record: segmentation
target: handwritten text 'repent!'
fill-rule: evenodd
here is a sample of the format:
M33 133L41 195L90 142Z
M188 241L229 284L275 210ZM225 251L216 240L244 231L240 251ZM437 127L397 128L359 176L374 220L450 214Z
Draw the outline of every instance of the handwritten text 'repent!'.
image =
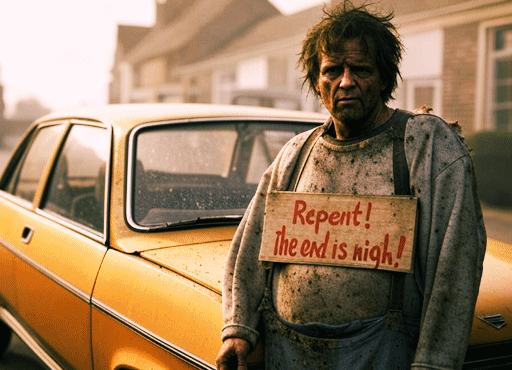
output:
M409 272L413 272L414 240L416 225L417 198L405 196L379 196L324 194L285 192L272 192L268 194L262 243L259 259L263 261L306 264L337 265L351 267L380 269Z

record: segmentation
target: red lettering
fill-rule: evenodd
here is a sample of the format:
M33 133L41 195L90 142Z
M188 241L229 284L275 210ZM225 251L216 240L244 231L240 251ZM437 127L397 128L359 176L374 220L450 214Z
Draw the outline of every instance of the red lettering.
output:
M344 242L339 245L341 254L338 254L337 258L341 260L342 260L346 259L348 255L347 248L347 243Z
M327 231L323 242L319 245L318 246L316 241L312 242L311 249L309 255L311 257L315 254L317 258L325 258L326 256L327 247L329 242L330 236L330 231Z
M298 244L298 240L295 238L293 238L290 242L288 251L290 256L293 257L295 257L297 253L295 252L295 248L296 248Z
M339 211L334 211L329 215L329 219L328 222L333 226L334 226L338 225L340 221L339 220L341 215Z
M346 212L343 212L341 215L340 222L339 220L339 225L342 225L344 223L346 216L347 218ZM348 226L348 221L347 224Z
M283 244L285 238L286 230L286 226L283 225L281 230L276 232L277 237L276 238L274 248L274 255L282 254Z
M300 253L302 257L306 257L309 256L311 247L311 242L307 239L305 239L302 243L300 250Z
M295 205L292 223L295 224L297 223L297 218L299 218L301 223L304 225L305 222L303 217L302 214L307 207L307 203L305 201L301 200L296 200Z
M276 232L277 237L276 238L274 248L274 255L289 255L293 258L296 254L295 249L298 244L298 240L295 238L293 238L289 241L286 237L286 226L283 225L282 229Z
M379 246L377 245L376 245L370 250L369 257L370 255L370 260L375 262L375 264L374 268L378 269L378 268L380 264L381 251Z
M366 221L365 228L368 229L370 228L370 222L369 224L370 218L372 207L372 202L368 202L366 216Z
M406 241L406 237L402 235L400 237L397 254L397 258L400 259L402 258L403 253L405 249ZM389 240L389 236L388 233L386 236L387 236Z
M336 258L336 254L338 245L337 243L333 243L333 246L331 254L331 259L335 259Z
M384 238L383 249L382 258L381 262L384 263L388 262L388 265L392 265L393 257L392 258L392 253L388 251L389 243L389 234L386 234Z
M308 212L306 218L306 222L310 225L314 224L315 223L313 219L313 218L315 214L315 210L313 209L309 211Z
M348 226L350 225L350 221L351 211L347 211L349 212L343 212L345 216L346 220L346 225Z
M365 248L364 252L364 256L363 260L366 261L368 260L368 256L369 250L368 248Z
M358 226L360 225L360 221L358 220L358 216L363 213L360 209L360 202L358 202L354 209L353 214L353 222L354 226Z
M354 248L352 260L355 261L357 260L362 261L362 253L363 249L356 244Z
M315 225L315 233L318 234L319 232L319 224L325 222L328 218L328 214L326 211L322 210L317 213L317 215Z

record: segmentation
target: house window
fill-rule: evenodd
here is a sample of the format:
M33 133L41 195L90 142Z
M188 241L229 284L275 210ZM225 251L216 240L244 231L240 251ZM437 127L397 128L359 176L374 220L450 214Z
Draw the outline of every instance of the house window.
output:
M419 108L425 104L433 108L432 113L442 116L443 112L442 91L443 62L444 52L444 43L445 35L443 29L433 29L435 30L411 34L403 37L404 53L401 68L401 75L404 81L398 80L399 85L397 90L394 94L395 100L389 102L391 107L396 108L400 108L412 111Z
M390 102L390 106L394 108L400 108L412 111L416 110L424 106L428 106L432 109L431 113L442 116L442 83L440 78L433 77L428 79L422 78L413 79L415 78L404 79L395 93L394 96L396 100Z
M491 84L490 89L490 118L494 124L496 131L503 132L512 131L512 25L508 25L491 30L491 45L489 55L489 65L491 69L490 73L492 77L490 80Z

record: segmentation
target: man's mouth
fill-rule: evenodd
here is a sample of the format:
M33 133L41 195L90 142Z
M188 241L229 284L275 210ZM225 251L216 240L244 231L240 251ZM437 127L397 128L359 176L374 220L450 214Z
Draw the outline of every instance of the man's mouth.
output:
M339 104L351 104L356 103L359 99L355 97L344 97L336 100L336 103Z

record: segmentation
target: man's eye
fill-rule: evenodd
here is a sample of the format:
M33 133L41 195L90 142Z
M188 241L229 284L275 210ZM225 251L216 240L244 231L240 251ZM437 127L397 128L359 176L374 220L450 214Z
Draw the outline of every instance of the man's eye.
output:
M340 68L338 67L328 67L330 68L326 68L323 73L327 75L336 75L340 73Z
M356 67L352 68L354 72L355 73L359 75L366 76L371 74L371 70L369 68L365 67Z

